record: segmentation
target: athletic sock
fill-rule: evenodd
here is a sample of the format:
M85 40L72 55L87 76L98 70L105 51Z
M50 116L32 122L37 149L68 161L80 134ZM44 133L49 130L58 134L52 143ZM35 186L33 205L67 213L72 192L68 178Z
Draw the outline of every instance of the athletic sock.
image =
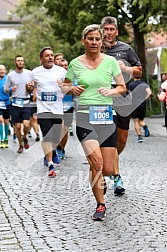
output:
M51 162L48 162L48 166L53 165L53 161L49 161Z
M101 205L105 207L105 203L97 203L97 207L99 207Z
M3 124L1 122L0 127L0 140L3 141L4 139L3 128Z
M143 128L144 130L149 127L146 125L144 125Z
M5 139L8 139L8 134L9 128L9 124L5 124Z
M114 175L114 181L118 181L117 180L120 176L120 174L116 174L118 175Z
M62 148L59 144L57 147L57 150L62 150Z

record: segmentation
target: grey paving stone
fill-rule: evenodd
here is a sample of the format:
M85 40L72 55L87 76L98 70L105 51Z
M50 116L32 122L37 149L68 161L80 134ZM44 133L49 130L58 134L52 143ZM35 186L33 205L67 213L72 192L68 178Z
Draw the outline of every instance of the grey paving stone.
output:
M167 172L166 165L167 161L166 150L166 143L167 137L166 130L162 127L163 119L155 119L147 119L151 134L150 138L145 138L142 144L137 143L135 133L131 124L130 128L128 142L126 148L120 157L120 169L126 189L125 195L121 197L115 197L113 191L113 182L106 178L108 189L107 193L105 197L107 209L107 216L105 221L101 223L92 221L91 216L95 210L96 204L88 180L88 173L89 167L81 149L78 140L74 137L70 136L66 151L68 158L62 162L57 178L51 179L47 177L47 168L43 166L43 155L39 155L39 146L35 145L33 139L29 140L31 145L30 149L21 155L17 155L16 150L16 145L10 140L11 147L8 149L0 150L0 161L2 165L0 171L0 244L0 252L12 252L16 251L31 252L52 252L63 251L77 252L112 251L135 252L156 251L167 252L167 203L166 199L167 191L166 185L167 179ZM32 155L33 151L37 153L36 158ZM36 159L33 164L32 156ZM10 169L10 175L9 177L8 169Z

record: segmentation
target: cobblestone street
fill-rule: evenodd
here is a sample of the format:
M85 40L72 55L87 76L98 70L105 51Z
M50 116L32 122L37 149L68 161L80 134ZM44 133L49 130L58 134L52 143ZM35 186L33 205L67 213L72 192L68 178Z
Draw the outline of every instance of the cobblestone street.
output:
M161 126L165 123L163 118L146 119L151 132L151 136L147 138L143 137L143 143L137 143L137 137L134 131L132 122L129 134L128 142L126 148L120 157L120 170L127 193L120 197L114 196L113 189L113 181L106 178L108 186L107 194L105 196L107 211L107 215L104 222L94 222L91 217L96 207L96 203L92 194L88 179L88 172L89 166L78 141L75 136L70 136L66 151L67 159L61 162L61 166L57 168L58 172L58 176L50 179L47 175L47 169L43 164L43 154L40 142L35 142L34 138L30 139L31 147L22 154L17 154L18 143L12 143L12 136L9 136L10 140L10 149L0 149L0 163L1 163L0 174L0 252L56 252L60 251L81 252L101 252L105 251L120 252L149 252L153 251L162 252L167 252L167 157L166 153L167 145L167 136L166 129Z

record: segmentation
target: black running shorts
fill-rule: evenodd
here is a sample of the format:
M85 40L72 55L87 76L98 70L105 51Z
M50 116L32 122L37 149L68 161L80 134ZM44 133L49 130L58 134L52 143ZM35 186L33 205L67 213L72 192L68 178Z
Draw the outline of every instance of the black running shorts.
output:
M30 108L31 107L23 107L11 106L10 109L12 121L13 124L17 123L21 123L25 120L29 120L30 118L31 113Z
M48 112L44 113L41 113L37 114L38 122L40 126L44 142L52 142L58 144L60 140L60 136L62 124L62 121L63 115L56 115L52 113Z

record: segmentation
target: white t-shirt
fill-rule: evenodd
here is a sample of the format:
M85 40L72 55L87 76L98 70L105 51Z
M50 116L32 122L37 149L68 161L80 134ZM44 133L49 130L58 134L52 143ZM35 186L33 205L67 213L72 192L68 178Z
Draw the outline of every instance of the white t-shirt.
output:
M14 70L8 73L6 83L4 89L9 88L15 86L17 87L16 91L12 92L12 99L13 97L22 98L30 98L30 95L27 93L26 88L26 83L28 83L30 81L31 77L31 71L26 69L22 69L24 70L20 73L18 73Z
M37 67L32 70L32 75L31 80L36 80L37 92L37 114L46 112L50 112L54 114L63 114L63 105L62 101L63 97L63 94L57 83L57 79L58 80L64 81L66 70L62 67L55 65L50 69L47 69L42 66Z

